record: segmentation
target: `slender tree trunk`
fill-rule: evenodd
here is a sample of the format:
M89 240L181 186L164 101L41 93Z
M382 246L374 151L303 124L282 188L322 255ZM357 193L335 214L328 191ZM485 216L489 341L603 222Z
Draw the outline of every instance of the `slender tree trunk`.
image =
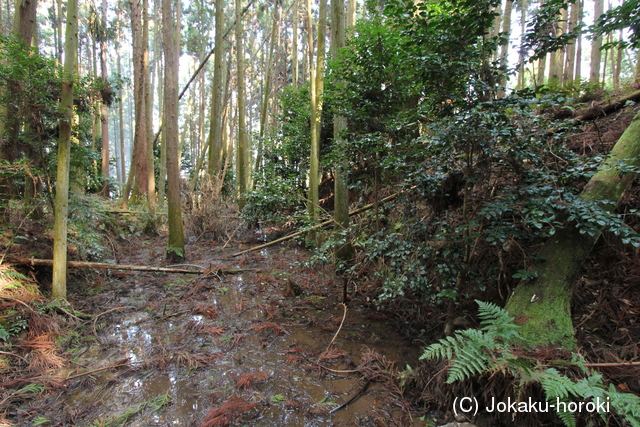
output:
M616 52L615 60L613 68L613 83L614 89L617 93L620 89L620 77L621 73L622 61L623 50L617 47ZM622 42L623 36L622 29L619 31L618 40Z
M235 30L236 38L237 76L238 140L236 146L236 177L238 185L237 191L238 201L238 206L240 210L245 206L245 197L247 190L247 171L246 153L248 145L246 123L246 97L245 74L243 40L243 27L241 11L242 7L242 0L235 0L235 12L236 26Z
M64 113L64 117L60 119L60 134L58 146L58 156L55 209L52 292L52 297L66 299L67 253L67 226L69 187L69 176L71 133L73 117L74 79L76 67L78 44L78 29L77 0L67 0L67 23L65 47L65 55L64 72L62 88L61 109Z
M266 131L267 124L268 108L272 84L273 64L274 54L277 43L277 34L279 18L279 8L278 10L279 3L274 4L274 16L270 39L270 46L268 58L266 64L266 72L264 84L263 102L262 103L260 123L260 136L263 139ZM257 153L260 158L262 153Z
M318 206L319 202L319 153L321 126L322 108L322 98L324 86L324 72L326 27L326 18L327 0L320 0L319 11L316 62L314 92L311 99L311 145L310 160L308 208L311 218L314 222L317 217ZM318 245L315 233L310 236L310 240L316 240L312 243Z
M347 159L341 156L335 166L334 179L334 219L338 233L349 228L349 208L347 178L348 176L348 163ZM332 14L331 55L334 60L338 58L340 54L340 50L344 48L346 43L345 30L345 16L344 9L345 5L344 0L332 0L331 6ZM334 140L335 147L339 150L346 145L346 140L344 134L347 128L347 118L343 116L334 115ZM336 257L341 260L346 261L351 260L355 254L351 244L348 240L336 250Z
M564 69L563 81L566 83L571 83L574 79L574 73L576 50L576 41L571 41L567 46L567 51ZM578 24L579 12L580 8L579 1L574 2L576 3L571 4L571 8L570 17L568 22L567 31L570 32L574 31Z
M636 66L635 71L634 82L636 85L640 85L640 50L639 50L636 56Z
M521 50L519 53L518 72L518 77L517 89L523 89L526 85L526 75L525 52ZM520 0L518 5L520 9L520 31L522 35L521 38L521 44L523 39L526 31L526 20L527 4L527 0Z
M600 71L602 55L601 51L602 43L602 37L598 36L593 38L591 48L590 78L589 81L590 83L600 85ZM603 13L603 0L594 0L594 20L599 18Z
M347 6L346 25L346 29L351 28L355 25L356 19L356 0L347 0Z
M151 213L155 212L156 199L155 180L154 155L152 121L152 95L150 83L150 78L149 39L149 23L148 0L143 0L143 62L143 72L145 77L143 83L143 105L140 107L145 109L144 117L146 121L144 136L146 140L145 144L147 161L146 159L146 170L147 176L146 181L147 187L146 192L148 205Z
M158 190L158 204L160 209L164 208L164 203L166 195L167 185L167 150L166 135L162 131L158 137L158 143L160 146L160 154L157 192ZM158 88L157 92L159 105L159 111L164 111L164 84L158 84ZM162 61L158 61L157 65L158 69L158 80L163 82L164 76L164 68L162 65ZM158 53L161 48L164 52L164 43L160 41ZM160 128L164 126L164 113L160 124Z
M210 118L211 124L208 143L209 147L209 165L208 169L210 178L215 179L221 170L222 162L222 120L224 81L223 55L225 54L223 46L224 8L224 0L217 0L215 3L215 39L213 91L211 117Z
M101 162L101 171L103 179L103 187L102 191L104 196L108 198L110 191L108 182L110 162L109 144L110 146L109 135L108 108L104 100L101 106L101 125L102 129ZM107 36L106 32L107 18L107 0L102 0L102 29L100 41L100 55L101 75L103 86L106 90L109 84L108 80L107 59Z
M600 235L581 234L577 228L570 225L555 234L543 245L538 254L534 266L537 276L536 280L520 283L508 301L506 308L510 314L525 320L521 333L527 345L532 347L543 345L555 346L559 344L569 349L575 349L576 345L571 319L570 306L573 287L579 276L581 268ZM618 170L620 161L636 167L640 166L640 113L638 113L610 152L610 156L586 185L582 194L584 199L598 203L606 210L611 211L615 209L620 199L633 182L636 176L632 173L623 173Z
M550 58L551 58L549 78L549 81L558 85L562 84L563 73L564 57L565 49L561 48L551 53ZM562 9L560 13L560 19L556 23L555 37L558 37L567 32L566 22L567 23L567 9Z
M169 232L167 250L167 259L173 262L179 262L185 258L185 249L179 184L180 178L178 148L179 131L178 114L178 87L180 22L174 14L174 0L162 0L162 23L164 43L165 70L164 85L164 139L167 146L168 202L168 218Z
M538 61L538 66L537 71L536 82L537 86L541 86L544 84L547 61L547 56L549 55L543 55Z
M292 60L292 83L294 87L298 88L299 70L298 52L299 24L299 4L300 0L294 0L292 15L292 54L291 52ZM235 19L238 21L238 18Z
M506 68L508 65L509 39L511 32L511 24L512 20L511 18L513 7L513 0L507 0L505 6L503 19L502 24L502 32L505 33L506 41L501 47L500 56L501 65ZM498 97L500 98L504 97L505 93L504 87L506 87L507 81L506 76L501 79L500 85L503 87L498 91Z
M581 77L582 47L582 34L579 34L576 43L576 55L575 64L574 81L581 81ZM583 12L584 5L583 0L575 0L578 7L578 25L581 25L583 22Z

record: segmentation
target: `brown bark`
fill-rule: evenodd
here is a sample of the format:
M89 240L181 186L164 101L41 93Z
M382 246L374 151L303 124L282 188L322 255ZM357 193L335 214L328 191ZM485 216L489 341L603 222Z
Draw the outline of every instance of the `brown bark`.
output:
M179 143L178 102L178 83L180 34L178 29L180 24L173 12L173 0L162 0L162 23L164 43L165 68L164 85L164 117L165 129L164 140L167 152L167 183L168 219L169 231L167 249L167 258L175 262L185 259L185 249L183 225L182 220L180 190L179 186L180 178L180 170L178 148Z
M190 266L194 268L161 267L140 265L114 264L93 262L67 261L67 266L74 268L82 268L105 269L135 271L143 271L188 274L200 273L201 274L235 274L249 270L243 269L219 269L207 268L196 265ZM5 262L11 264L16 264L32 266L53 266L53 260L26 258L7 258Z
M103 179L103 195L108 198L110 191L108 182L109 174L109 162L110 158L109 147L109 142L108 108L103 98L101 109L101 137L102 141L101 150L101 171ZM107 59L107 38L106 34L107 16L107 0L102 0L102 30L100 42L100 54L101 76L104 90L106 90L109 84L108 80Z

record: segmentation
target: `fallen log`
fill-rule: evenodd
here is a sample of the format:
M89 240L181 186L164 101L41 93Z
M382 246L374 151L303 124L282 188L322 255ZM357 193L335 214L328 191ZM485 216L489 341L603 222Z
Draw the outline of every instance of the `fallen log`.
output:
M601 105L595 106L587 110L583 113L573 118L576 120L581 121L593 120L606 115L624 107L627 101L636 101L640 100L640 91L635 91L625 96L611 102L605 105Z
M236 257L246 253L258 250L293 238L310 231L325 227L333 223L334 219L332 218L314 226L305 229L255 247L247 249L230 256ZM349 213L349 217L371 209L377 204L375 202L354 210ZM377 203L384 203L394 199L403 192L399 192L386 197L378 201Z
M193 264L192 268L183 268L161 267L137 265L131 265L91 262L71 261L67 261L67 267L80 268L111 269L116 270L143 271L169 273L192 274L237 274L246 271L246 269L232 269L228 270L216 269L207 266L207 268ZM53 260L27 258L6 258L5 263L36 266L53 266Z

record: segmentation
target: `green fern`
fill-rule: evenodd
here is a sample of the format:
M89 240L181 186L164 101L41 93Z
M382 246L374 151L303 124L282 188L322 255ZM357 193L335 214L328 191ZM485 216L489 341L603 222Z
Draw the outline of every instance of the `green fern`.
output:
M567 377L554 368L536 369L531 360L514 357L511 348L523 340L518 333L519 326L515 324L511 315L494 304L477 301L479 308L478 316L481 320L481 330L469 329L456 332L454 336L444 338L426 348L420 359L446 359L450 361L447 383L463 380L490 372L510 372L517 381L516 387L522 390L524 385L539 382L543 389L547 400L554 403L558 400L567 404L577 401L596 400L609 402L611 409L623 416L631 427L640 427L640 397L630 393L619 393L612 384L607 390L601 374L588 372L583 356L573 354L571 364L578 366L586 376L576 382ZM576 414L559 407L555 409L558 416L567 427L575 427L577 423ZM606 420L606 413L599 413Z
M626 421L633 427L640 427L640 397L630 393L622 393L618 392L613 384L610 384L609 389L604 391L605 396L610 399L611 406L618 414L624 414Z
M456 332L454 336L446 337L427 347L420 359L447 359L451 362L446 383L451 383L468 378L495 369L499 364L513 358L507 344L519 337L517 330L518 326L513 323L513 318L506 311L494 304L476 301L480 307L478 316L482 319L481 330L469 329Z
M514 340L521 339L521 337L518 333L519 326L514 323L514 318L506 311L500 307L494 304L476 300L479 306L479 311L478 316L481 320L481 330L506 342L514 342Z

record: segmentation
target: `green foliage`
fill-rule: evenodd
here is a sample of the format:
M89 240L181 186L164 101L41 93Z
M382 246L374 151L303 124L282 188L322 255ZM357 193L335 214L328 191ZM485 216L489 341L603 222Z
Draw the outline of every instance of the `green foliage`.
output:
M482 319L480 330L469 329L456 332L454 336L449 336L427 347L420 359L447 359L451 362L446 383L451 383L498 372L508 373L515 378L514 384L521 388L526 384L539 383L544 391L547 401L554 403L558 401L567 403L577 400L600 399L600 402L610 402L611 408L624 417L629 424L635 427L640 426L640 397L629 393L619 393L612 384L607 388L600 373L587 373L584 360L581 356L574 355L572 363L580 367L587 375L577 380L572 379L562 374L556 368L543 366L540 362L534 364L531 360L515 356L514 351L519 345L522 339L518 333L519 326L513 322L514 318L501 308L493 304L476 301L479 305L478 317ZM577 422L575 412L563 411L561 407L556 407L557 414L567 427L575 427ZM601 413L599 413L606 422L607 412Z
M513 318L504 310L493 304L476 301L479 305L479 316L482 320L480 330L469 329L457 332L452 336L447 337L427 347L420 359L430 359L445 358L452 361L446 383L451 383L490 371L494 369L500 369L505 362L514 359L510 346L521 339L517 331L518 326L513 323Z
M551 52L561 49L576 38L581 32L583 26L577 25L571 32L558 34L557 27L562 10L567 10L569 4L575 2L572 0L548 0L543 3L528 24L526 34L524 35L523 52L528 52L530 61L536 60Z
M265 175L254 175L254 189L248 192L245 197L246 203L241 213L242 218L249 224L257 226L259 224L265 225L283 222L301 206L302 195L300 189L296 184L296 177L283 178L272 168L266 168Z
M110 214L104 204L104 200L94 195L81 195L72 193L69 202L69 217L68 232L69 246L76 248L80 257L85 260L103 260L111 257L115 248L112 236L123 239L128 236L139 234L145 225L144 220L148 218L143 215L134 218L121 218Z
M44 183L55 182L57 144L59 131L59 121L63 117L59 107L63 72L60 66L55 60L41 55L34 49L10 37L0 36L0 43L0 96L0 102L8 111L5 127L5 159L11 164L29 163L29 173L18 177L33 180L35 176L45 174L48 178L41 179ZM74 112L78 115L77 126L73 126L71 161L72 178L81 186L90 189L100 188L101 184L93 179L97 174L95 159L99 159L99 153L91 148L91 130L93 115L90 98L100 97L105 88L101 79L90 78L76 79L74 86ZM14 186L19 193L25 191L17 182ZM111 85L118 86L122 82L117 78ZM53 188L46 188L45 191L52 192Z
M640 15L638 12L640 9L640 4L639 0L625 0L622 4L605 12L594 24L590 29L596 37L605 34L609 34L618 30L627 29L631 31L629 42L622 40L614 43L619 49L623 49L627 47L636 48L640 45Z

